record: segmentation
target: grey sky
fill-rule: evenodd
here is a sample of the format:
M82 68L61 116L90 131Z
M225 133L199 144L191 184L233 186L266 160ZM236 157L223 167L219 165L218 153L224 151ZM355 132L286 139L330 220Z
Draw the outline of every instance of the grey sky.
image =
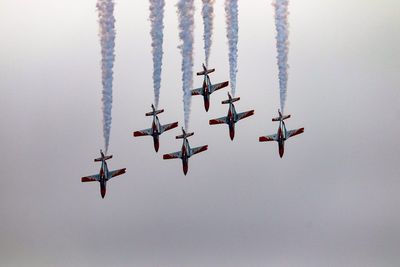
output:
M235 140L231 143L226 126L208 126L208 119L225 115L228 110L219 102L226 98L226 89L213 94L209 113L205 113L201 97L193 98L190 129L196 132L190 140L192 146L208 144L210 150L191 159L188 177L183 176L180 161L163 161L161 154L178 150L182 143L173 136L180 131L174 130L162 136L159 154L154 153L151 138L132 138L132 131L147 128L151 122L145 115L153 101L152 68L147 1L117 0L115 11L117 36L114 87L113 118L109 152L115 156L108 164L111 169L127 167L127 174L110 181L106 198L101 200L98 184L81 184L80 177L98 172L100 166L93 162L103 144L102 133L100 51L95 0L0 0L0 110L2 158L0 172L0 266L398 266L400 262L399 164L400 104L400 2L392 0L380 1L303 0L290 2L290 31L289 78L286 111L293 116L287 123L288 128L305 127L305 133L288 141L284 158L279 159L276 143L258 143L258 136L275 132L277 125L270 122L279 105L273 9L269 1L259 0L239 1L239 45L237 94L241 99L236 106L238 112L255 108L255 116L238 123ZM178 34L175 1L166 1L164 53L160 106L167 111L160 116L161 122L183 121L182 93ZM216 0L213 45L209 64L218 70L211 77L213 83L228 79L228 58L223 1ZM200 0L196 0L195 71L199 69L204 59ZM203 79L194 76L194 86L200 86Z

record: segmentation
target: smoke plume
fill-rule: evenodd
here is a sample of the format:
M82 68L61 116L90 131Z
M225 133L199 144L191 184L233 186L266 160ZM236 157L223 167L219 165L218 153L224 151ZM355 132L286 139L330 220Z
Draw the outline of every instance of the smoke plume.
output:
M286 97L288 77L288 53L289 49L288 44L288 23L287 19L288 15L288 0L276 0L273 4L275 8L275 22L277 34L276 38L277 42L277 50L278 54L277 59L279 71L279 76L280 98L280 103L282 114L284 111Z
M154 98L154 102L156 109L158 108L161 82L162 61L163 55L163 34L164 26L163 22L165 1L163 0L150 0L150 10L151 32L152 44L153 70L153 78Z
M237 0L225 0L226 23L227 25L227 35L229 47L229 54L230 76L230 82L232 95L235 96L236 86L237 62L238 51L237 47L238 39L238 5Z
M182 42L182 43L179 47L181 51L182 57L182 67L181 65L182 72L183 92L184 114L185 128L187 131L189 124L190 113L191 97L191 93L190 91L193 86L193 44L194 38L193 34L194 26L194 0L179 0L177 5L178 9L177 13L179 18L179 36Z
M114 54L115 38L115 31L114 27L115 19L113 14L114 8L114 4L113 0L98 0L97 5L100 29L100 37L102 60L101 59L102 78L103 92L102 90L103 114L103 133L105 145L105 151L107 154L109 143L111 126L112 116L111 118L112 102L112 95L113 73L113 68L115 56Z
M204 28L204 39L205 59L206 65L208 68L208 65L210 53L212 42L213 20L214 16L214 6L215 0L202 0L203 4L202 11L203 20Z

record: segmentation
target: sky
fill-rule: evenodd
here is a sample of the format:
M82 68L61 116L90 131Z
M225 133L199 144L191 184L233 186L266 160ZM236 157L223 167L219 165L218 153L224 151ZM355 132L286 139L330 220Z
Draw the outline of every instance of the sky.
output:
M152 119L144 116L153 101L151 48L148 1L117 0L115 6L116 40L111 138L109 152L115 156L108 163L110 169L127 168L127 173L109 182L105 199L101 199L98 184L81 184L80 177L97 173L100 166L92 161L103 147L99 28L94 0L0 0L0 123L0 145L2 152L0 175L0 266L399 266L400 216L398 209L400 198L399 136L400 132L400 2L394 0L374 1L303 0L290 2L290 25L289 80L285 112L293 116L287 122L288 129L305 127L305 133L287 141L284 159L279 158L276 143L258 143L258 136L276 133L277 125L271 121L279 106L278 71L276 64L275 31L271 1L259 0L239 1L239 24L238 67L236 95L242 98L236 105L238 112L255 108L255 115L237 124L235 141L229 139L227 125L209 126L208 119L225 116L227 107L219 103L226 98L226 88L212 95L210 110L205 113L201 97L192 97L190 129L196 133L189 141L193 147L208 144L209 150L190 159L189 175L183 176L180 161L162 161L162 154L179 150L182 142L173 137L179 133L179 127L161 136L160 152L155 154L151 138L133 138L131 132L149 127ZM182 88L176 1L167 0L165 11L164 53L160 105L166 111L159 116L162 123L183 122ZM209 65L217 70L210 76L214 83L230 78L223 0L216 0L214 34ZM202 34L201 1L195 0L194 71L200 70L204 57ZM194 85L200 88L203 78L195 76Z

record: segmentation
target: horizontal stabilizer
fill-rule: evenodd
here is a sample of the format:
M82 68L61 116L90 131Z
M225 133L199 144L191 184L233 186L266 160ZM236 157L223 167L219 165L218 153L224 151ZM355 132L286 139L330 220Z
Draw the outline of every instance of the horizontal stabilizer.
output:
M227 104L235 102L240 100L240 97L235 97L237 98L233 98L226 100L225 100L220 103L224 104Z
M98 158L94 159L95 162L99 162L103 160L103 159L106 160L110 159L114 156L110 155L108 156L103 157L105 158Z
M190 133L186 133L181 135L176 136L176 139L182 139L186 137L189 137L194 135L194 132Z
M287 119L291 117L291 115L283 115L285 116L273 118L272 121L278 121L282 120L282 121Z
M207 69L200 72L197 72L197 74L198 76L205 75L209 74L215 71L215 69L211 69L207 70Z
M159 114L165 111L163 110L165 109L160 109L162 110L156 110L149 112L148 112L144 115L148 116L151 116Z

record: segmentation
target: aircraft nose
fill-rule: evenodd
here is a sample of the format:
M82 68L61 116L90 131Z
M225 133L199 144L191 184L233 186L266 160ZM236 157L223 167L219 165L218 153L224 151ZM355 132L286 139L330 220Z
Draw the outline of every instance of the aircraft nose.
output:
M159 142L158 141L154 141L154 148L157 153L159 149Z
M230 129L230 139L233 141L235 134L234 130L232 129Z
M209 104L210 106L209 101L206 100L204 103L205 111L208 112L209 108Z
M284 149L281 145L279 148L279 154L282 159L284 152Z

